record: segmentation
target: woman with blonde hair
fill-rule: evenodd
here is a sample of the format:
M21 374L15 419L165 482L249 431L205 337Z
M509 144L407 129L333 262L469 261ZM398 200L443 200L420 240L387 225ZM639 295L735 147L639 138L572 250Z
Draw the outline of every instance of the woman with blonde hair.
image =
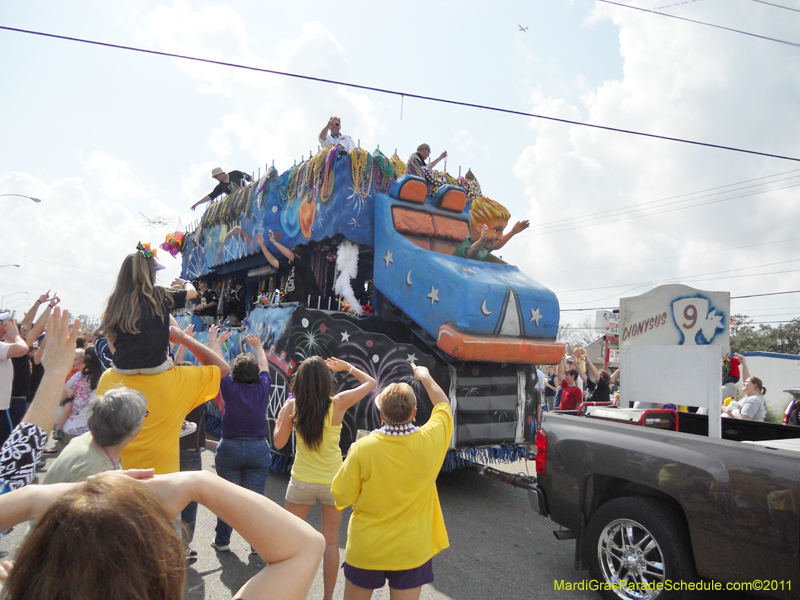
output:
M0 528L4 529L27 520L36 519L37 523L21 547L2 591L3 600L34 598L44 600L177 600L183 597L185 573L184 546L172 520L189 501L197 501L239 530L267 564L237 592L234 598L298 600L306 597L319 565L323 550L323 539L312 527L290 515L273 502L206 471L192 471L154 477L152 469L94 476L84 483L31 486L0 496Z
M170 311L184 307L187 300L195 298L197 293L193 285L179 278L175 279L169 289L156 285L156 272L164 268L156 259L156 252L140 242L136 251L125 258L119 272L114 290L108 300L102 319L107 338L113 343L114 351L112 369L123 374L156 374L168 370L172 365L168 356L169 341Z
M388 580L391 598L419 599L422 585L433 581L432 556L450 546L436 488L436 480L449 447L453 431L453 420L448 397L433 379L427 368L411 365L414 377L422 383L434 407L430 418L421 428L412 424L416 413L416 398L413 390L407 383L393 383L383 390L376 400L384 424L381 428L354 444L333 482L332 489L337 508L354 507L349 523L344 574L346 578L344 600L366 600Z
M275 448L282 448L289 440L293 428L296 432L296 452L286 496L286 509L301 518L306 518L311 506L321 503L322 533L325 538L326 546L323 562L324 600L332 599L339 566L339 530L343 511L336 508L331 489L331 484L342 463L342 453L339 444L343 418L346 411L366 396L376 385L375 379L353 365L337 358L322 359L316 356L303 360L293 378L294 399L289 399L280 412L274 433ZM360 385L354 389L346 390L334 395L335 390L332 372L346 372L357 379Z

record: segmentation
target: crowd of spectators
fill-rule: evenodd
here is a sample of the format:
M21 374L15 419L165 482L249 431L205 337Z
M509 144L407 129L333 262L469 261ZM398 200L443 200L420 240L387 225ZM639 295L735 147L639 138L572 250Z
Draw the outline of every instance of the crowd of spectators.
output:
M231 334L210 326L207 346L195 340L193 328L176 328L170 315L196 293L192 284L177 278L168 288L155 284L159 265L154 253L141 245L125 258L103 316L103 329L89 332L58 306L58 296L42 295L20 323L0 314L0 420L5 426L0 464L0 532L31 520L31 529L13 561L0 566L3 598L179 598L182 594L186 565L198 554L190 545L195 537L197 504L203 504L217 516L216 536L210 542L217 552L230 552L231 531L237 531L267 565L239 591L248 598L305 598L319 565L323 564L325 599L331 598L339 569L338 537L343 508L353 504L345 568L345 598L366 598L386 584L410 598L419 597L421 586L433 580L432 556L449 545L434 483L452 437L452 416L447 397L424 368L411 365L412 375L422 383L435 405L433 417L421 428L414 425L416 398L410 386L386 389L376 400L384 426L353 445L345 462L338 445L345 410L366 398L376 385L376 380L344 360L313 357L301 364L292 383L296 394L283 406L274 436L281 447L296 433L297 457L283 509L263 496L271 459L266 418L272 383L267 359L257 335L244 338L249 349L228 366L220 347ZM222 404L222 436L215 453L216 476L203 468L198 456L204 446L203 407L213 398ZM354 388L334 393L332 372L345 372L359 382ZM310 507L318 502L323 506L322 534L304 521ZM43 484L32 486L45 449L58 454L45 471ZM379 554L372 551L390 538L396 541ZM201 366L181 361L187 349ZM395 549L409 547L401 561ZM15 379L14 369L29 376Z

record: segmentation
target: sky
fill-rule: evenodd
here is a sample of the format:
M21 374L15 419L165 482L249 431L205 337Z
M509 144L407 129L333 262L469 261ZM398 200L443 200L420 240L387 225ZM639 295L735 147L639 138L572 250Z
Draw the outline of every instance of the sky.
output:
M800 290L800 162L632 135L520 115L457 106L219 66L0 30L0 132L0 194L25 194L41 200L0 196L5 252L0 269L0 305L23 311L45 290L54 290L73 313L99 317L124 257L141 241L159 245L167 235L201 217L189 207L213 189L212 167L256 173L274 163L280 172L317 150L317 136L332 114L342 118L342 130L368 149L406 157L422 142L430 143L434 156L447 149L446 169L454 176L471 168L486 195L509 207L513 219L530 219L531 226L498 253L558 295L564 322L575 323L665 282L745 296ZM386 3L332 2L83 0L79 3L31 0L0 5L0 25L234 63L788 157L799 158L800 47L591 0L530 0L498 3L458 1ZM774 0L785 9L752 0L624 0L624 4L800 44L800 0ZM731 310L774 325L800 316L800 293L732 299ZM165 255L159 282L167 286L180 271L179 261Z

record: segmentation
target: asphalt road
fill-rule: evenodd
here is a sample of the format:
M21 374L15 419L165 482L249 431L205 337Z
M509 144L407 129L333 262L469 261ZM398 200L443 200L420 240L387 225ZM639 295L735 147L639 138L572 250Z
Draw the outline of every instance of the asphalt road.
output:
M470 471L464 470L440 475L438 488L451 546L434 559L435 582L423 588L421 599L483 600L494 598L513 599L542 598L577 599L598 598L595 592L555 590L554 581L577 582L588 579L588 572L573 570L574 541L557 541L552 533L555 528L532 510L525 492ZM187 567L186 600L227 600L251 577L263 567L263 562L255 555L249 555L249 547L237 533L233 534L230 552L218 553L209 546L214 537L215 516L201 506L193 546L198 552L198 558ZM266 486L266 495L282 505L289 475L271 473ZM27 529L23 524L0 541L0 560L10 559ZM320 567L308 598L322 598L322 572ZM350 515L349 508L344 516L340 534L341 559L344 559L347 523ZM213 471L213 452L203 450L204 468ZM333 598L341 599L344 590L341 571ZM319 508L313 508L308 520L319 529ZM374 599L389 599L388 587L373 594ZM745 597L730 594L725 599Z

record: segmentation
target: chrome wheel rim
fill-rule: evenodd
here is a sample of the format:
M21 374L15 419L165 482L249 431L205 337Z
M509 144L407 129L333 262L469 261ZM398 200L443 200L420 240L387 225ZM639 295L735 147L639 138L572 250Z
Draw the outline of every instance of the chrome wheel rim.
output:
M652 600L660 594L657 584L665 582L663 552L652 534L642 525L629 519L618 519L611 522L604 527L599 538L597 550L598 561L605 581L613 586L613 591L621 598L633 600Z

